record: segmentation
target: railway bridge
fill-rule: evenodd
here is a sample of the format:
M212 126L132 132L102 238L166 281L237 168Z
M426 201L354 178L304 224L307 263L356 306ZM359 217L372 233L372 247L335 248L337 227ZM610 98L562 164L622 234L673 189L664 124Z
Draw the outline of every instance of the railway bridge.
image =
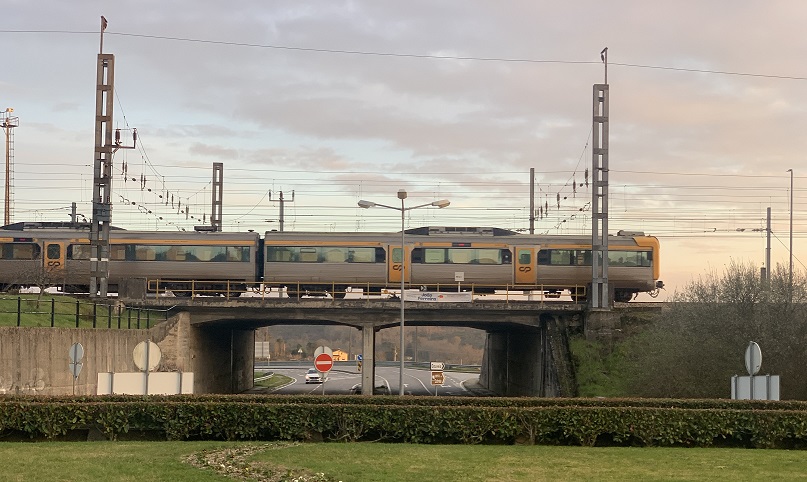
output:
M396 299L337 299L238 298L232 299L209 297L177 298L164 297L122 301L130 305L164 309L177 314L191 335L187 338L189 358L185 371L195 372L195 390L201 393L239 393L252 387L255 329L264 326L296 324L301 325L340 325L353 327L361 331L363 360L362 381L363 393L371 395L375 373L375 340L378 330L400 327L400 302ZM480 382L482 386L501 396L575 396L576 384L567 341L569 330L585 330L589 338L608 333L618 321L621 311L648 308L629 304L621 304L611 311L593 311L579 303L490 301L467 303L431 303L406 301L405 326L455 326L485 330L486 336Z

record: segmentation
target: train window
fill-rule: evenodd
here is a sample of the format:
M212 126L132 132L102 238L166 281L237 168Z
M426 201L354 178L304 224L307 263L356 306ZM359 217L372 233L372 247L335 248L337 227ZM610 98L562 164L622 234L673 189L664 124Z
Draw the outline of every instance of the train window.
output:
M402 253L402 251L400 247L396 248L392 248L392 262L395 263L401 263L403 258Z
M299 248L295 248L275 246L268 246L267 251L266 260L269 262L288 262L297 261L299 256Z
M279 246L268 246L266 252L266 262L299 262L314 263L318 262L333 263L383 263L386 259L386 253L383 248L361 247L301 247ZM242 248L228 248L227 255L229 261L248 261L250 256L248 247ZM241 249L240 254L234 250Z
M377 252L376 248L348 248L347 261L357 263L371 263L376 262Z
M439 264L446 263L446 250L442 248L424 248L424 262L428 264Z
M502 264L501 249L477 249L476 258L479 264Z
M502 264L511 264L512 262L512 252L508 249L502 249L501 252L502 260Z
M227 261L238 262L250 262L250 247L226 247L226 256Z
M110 245L110 260L118 261L122 261L126 260L126 245L122 245L119 244L115 245ZM90 259L89 253L86 259ZM91 248L88 245L87 248Z
M562 265L567 266L572 264L572 255L574 251L570 250L564 250L557 249L553 250L550 250L550 265Z
M530 265L531 263L531 250L527 249L519 249L518 254L518 263L522 265Z
M38 244L34 243L3 243L0 252L2 259L11 260L29 260L40 259L41 254L41 250Z
M312 247L303 247L299 249L299 261L304 262L319 262L319 257L318 248Z
M650 267L652 264L652 252L638 251L609 251L609 264L613 266L640 267Z
M46 251L47 259L57 259L61 258L61 246L58 244L47 244Z
M323 261L330 263L344 263L347 259L347 253L345 248L325 248L323 255Z
M540 265L549 265L550 263L550 250L540 250L537 255L537 263Z
M448 261L449 263L458 264L469 264L472 262L476 261L475 249L451 248L447 252Z
M89 260L91 253L91 246L83 244L73 244L68 246L67 251L67 258L75 260ZM114 251L114 246L110 246L110 250ZM109 259L114 259L111 255Z

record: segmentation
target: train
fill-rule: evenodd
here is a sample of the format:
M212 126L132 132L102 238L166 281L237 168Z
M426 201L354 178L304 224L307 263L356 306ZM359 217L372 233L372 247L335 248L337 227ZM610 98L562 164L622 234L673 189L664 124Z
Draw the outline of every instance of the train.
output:
M136 231L112 228L109 237L108 286L111 293L127 280L146 280L152 289L169 290L176 295L241 293L256 289L271 289L292 297L328 293L337 298L356 290L374 294L400 289L402 271L404 287L432 291L470 289L478 295L503 291L542 292L549 296L567 294L577 301L585 300L592 281L592 238L572 235L528 235L501 228L475 227L423 227L404 230L405 246L401 247L402 232L353 233L268 231L261 235L255 232L165 231ZM90 227L88 223L22 222L0 227L0 291L33 286L54 286L66 292L81 293L89 290L91 264ZM614 301L631 301L639 292L654 295L664 286L659 277L659 240L642 232L621 231L608 237L608 282Z

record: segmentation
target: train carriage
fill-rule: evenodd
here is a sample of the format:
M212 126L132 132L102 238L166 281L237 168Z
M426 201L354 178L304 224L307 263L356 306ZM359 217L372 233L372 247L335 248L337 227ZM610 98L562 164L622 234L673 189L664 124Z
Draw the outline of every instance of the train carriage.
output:
M230 294L245 290L248 283L262 283L269 288L285 288L289 296L330 293L337 298L354 288L377 294L385 289L397 290L401 285L402 265L407 287L435 290L455 290L458 278L463 288L479 293L493 293L500 290L539 291L551 294L569 293L576 300L584 299L591 281L592 247L588 236L526 235L496 228L425 227L406 230L406 247L401 251L401 233L346 233L266 232L262 238L256 233L110 231L109 273L108 282L111 293L123 279L148 278L153 289L170 290L179 296L197 294ZM63 223L19 223L0 228L0 288L5 290L13 286L57 286L67 291L87 291L90 276L91 254L88 225ZM609 238L609 286L615 301L628 301L638 292L653 292L664 285L659 279L659 244L657 238L634 232L621 232Z
M231 289L245 290L247 282L254 282L259 276L259 234L250 233L142 232L115 229L110 231L109 264L108 282L110 291L114 291L122 280L136 278L162 280L161 288L175 290L178 295L190 294L191 289L219 293ZM70 292L87 292L91 266L91 251L88 225L68 225L60 223L19 223L2 228L0 232L0 246L3 254L0 260L1 282L6 290L10 286L53 285ZM199 284L190 284L199 279Z
M285 286L288 293L292 297L308 293L319 294L328 292L340 298L351 288L361 288L378 293L394 276L389 273L394 270L395 261L387 255L395 249L399 250L396 255L400 258L400 237L396 237L388 233L315 233L270 231L264 234L264 248L263 280L266 285L278 287Z

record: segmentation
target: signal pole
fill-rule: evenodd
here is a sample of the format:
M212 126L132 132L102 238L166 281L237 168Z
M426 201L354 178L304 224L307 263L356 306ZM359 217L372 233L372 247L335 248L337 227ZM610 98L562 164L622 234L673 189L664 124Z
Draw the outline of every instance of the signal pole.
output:
M2 114L2 121L0 125L4 130L6 139L5 146L5 196L4 219L4 225L10 224L11 220L11 206L12 202L11 195L12 191L13 165L14 150L13 145L13 131L12 129L19 126L19 118L11 115L15 109L7 108Z
M592 161L592 174L593 178L592 201L592 285L590 300L592 309L610 309L611 304L608 280L608 222L609 154L609 86L607 82L607 48L601 52L601 57L605 65L605 84L594 84L593 89Z
M100 52L97 59L95 133L93 173L94 174L92 219L90 235L91 258L90 269L90 286L89 293L91 297L107 298L110 225L111 220L112 163L114 153L119 149L134 149L137 136L136 128L133 131L133 146L124 146L121 142L121 130L112 128L114 97L114 55ZM101 16L101 51L103 48L103 33L107 25L106 19Z
M294 191L292 191L292 196L291 200L284 199L283 191L279 191L279 199L276 200L279 201L279 231L282 232L284 231L284 202L294 202ZM272 194L270 190L269 197L269 201L276 201L272 198Z

